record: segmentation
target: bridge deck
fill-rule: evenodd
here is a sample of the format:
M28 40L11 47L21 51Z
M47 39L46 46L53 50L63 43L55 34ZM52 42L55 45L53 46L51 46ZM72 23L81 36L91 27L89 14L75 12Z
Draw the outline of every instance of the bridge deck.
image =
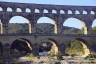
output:
M79 34L29 34L25 33L27 34L0 34L0 36L58 36L71 37L79 37L77 36L82 37L96 37L96 35L94 34L89 35Z

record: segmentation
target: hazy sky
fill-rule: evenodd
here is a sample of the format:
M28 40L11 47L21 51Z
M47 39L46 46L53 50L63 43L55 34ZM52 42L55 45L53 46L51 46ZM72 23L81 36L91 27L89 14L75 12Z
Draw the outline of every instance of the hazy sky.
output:
M56 4L56 5L80 5L80 6L96 6L96 0L0 0L0 1L6 1L6 2L37 3L37 4ZM69 25L68 26L71 26L71 27L74 26L74 27L82 28L82 26L80 25L80 20L77 20L77 19L68 19L67 21L69 21L70 23L68 23L66 21L65 26ZM13 20L14 22L21 21L22 23L23 21L27 21L26 19L22 19L21 17L18 17L18 20L17 17L16 17L10 20L12 22ZM48 19L46 20L46 18L43 19L41 18L41 19L39 19L40 22L49 22L49 21L52 22L52 20ZM96 25L96 23L93 24ZM79 21L79 22L76 22ZM46 20L46 21L45 20ZM52 23L53 24L53 23Z

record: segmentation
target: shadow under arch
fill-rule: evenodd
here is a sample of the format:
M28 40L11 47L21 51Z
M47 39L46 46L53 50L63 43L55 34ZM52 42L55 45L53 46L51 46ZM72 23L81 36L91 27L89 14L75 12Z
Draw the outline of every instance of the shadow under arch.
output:
M73 17L70 17L64 20L66 21L63 22L63 26L65 26L70 27L66 29L68 29L72 27L76 29L76 28L80 30L81 30L81 33L83 30L83 34L87 34L88 32L87 31L87 27L84 21L81 20L77 18ZM76 22L75 23L75 21L76 21ZM78 28L78 26L79 26L79 27ZM67 30L67 32L68 32L68 31Z
M51 26L52 26L52 27L49 28L52 30L53 27L53 32L53 33L57 34L57 25L55 20L50 17L44 16L43 16L39 18L38 17L37 24L42 23L44 25L47 25L47 32L48 30L48 25L51 24L50 26ZM53 25L55 26L53 26L51 25ZM46 23L47 24L45 24L45 23ZM44 27L45 26L43 26L43 27ZM44 31L45 31L45 30L44 29Z
M39 50L40 54L39 55L54 55L58 54L58 48L57 43L54 39L48 38L46 39L41 41L40 43ZM43 53L44 53L45 54L43 54Z
M0 56L2 56L3 52L3 45L0 41Z
M79 42L79 44L82 46L81 49L83 49L83 54L79 56L85 57L88 56L90 54L90 48L88 47L88 44L87 41L81 38L77 38L73 40L74 42L72 42L70 44L74 43L75 42L75 44L77 46L78 44L76 44L77 43ZM82 50L80 50L80 48L79 48L80 52L79 51L77 53L79 53L79 55ZM73 50L74 48L71 47ZM79 45L78 47L80 47ZM74 44L73 44L74 45ZM74 46L75 47L75 46ZM76 49L76 48L75 48Z
M19 56L17 57L23 56L27 54L32 52L32 45L30 41L24 38L20 38L18 39L17 39L14 41L13 42L11 45L10 50L11 50L10 53L14 56Z

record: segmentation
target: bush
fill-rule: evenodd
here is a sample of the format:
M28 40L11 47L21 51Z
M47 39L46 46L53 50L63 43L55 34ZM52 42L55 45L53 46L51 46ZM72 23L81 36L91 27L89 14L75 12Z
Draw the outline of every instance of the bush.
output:
M94 58L96 59L96 55L92 54L89 54L89 55L85 57L85 59L89 59Z
M60 53L59 53L56 55L58 60L63 60L63 55Z

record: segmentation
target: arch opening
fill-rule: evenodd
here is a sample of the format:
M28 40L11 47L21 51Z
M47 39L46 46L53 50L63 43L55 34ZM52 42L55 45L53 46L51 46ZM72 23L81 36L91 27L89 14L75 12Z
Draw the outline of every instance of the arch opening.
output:
M95 12L93 11L91 11L90 14L95 15Z
M48 11L49 10L45 9L44 8L43 13L48 13Z
M91 27L90 33L92 34L96 34L96 19L94 19Z
M0 7L0 11L3 11L3 9L4 8Z
M72 11L70 10L68 10L68 14L72 14Z
M87 11L83 10L83 14L87 14Z
M16 11L17 12L22 12L22 9L21 8L17 8Z
M8 12L12 12L12 8L8 7L7 10Z
M26 12L29 13L32 11L28 8L26 8Z
M39 9L35 9L35 13L40 13L40 10Z
M11 45L10 49L12 50L10 51L12 55L18 56L22 56L27 55L27 54L32 52L32 46L30 41L24 38L21 38L17 39L14 41L13 42Z
M55 41L51 39L44 39L46 40L42 40L40 43L39 50L39 55L41 56L50 55L54 55L58 54L58 48Z
M60 10L60 14L65 14L64 10Z
M75 14L79 14L81 13L77 10L76 9Z
M64 26L63 29L65 31L61 31L65 34L87 34L87 28L84 22L75 18L68 18L68 19L64 21L63 26Z
M47 17L43 17L39 18L39 20L37 22L37 26L36 24L37 28L37 32L40 33L44 33L42 34L47 33L49 33L47 34L52 33L58 34L57 33L57 26L54 20L51 19Z
M71 40L69 44L68 45L67 49L65 50L66 54L70 55L71 56L80 56L85 57L89 55L90 53L90 51L88 47L83 39L77 38L78 39Z
M32 33L32 32L31 28L32 30L31 26L30 21L27 19L21 16L16 16L12 17L9 21L8 29L8 33L12 33L16 34L21 33Z
M53 15L54 14L57 14L57 11L56 10L52 10Z

